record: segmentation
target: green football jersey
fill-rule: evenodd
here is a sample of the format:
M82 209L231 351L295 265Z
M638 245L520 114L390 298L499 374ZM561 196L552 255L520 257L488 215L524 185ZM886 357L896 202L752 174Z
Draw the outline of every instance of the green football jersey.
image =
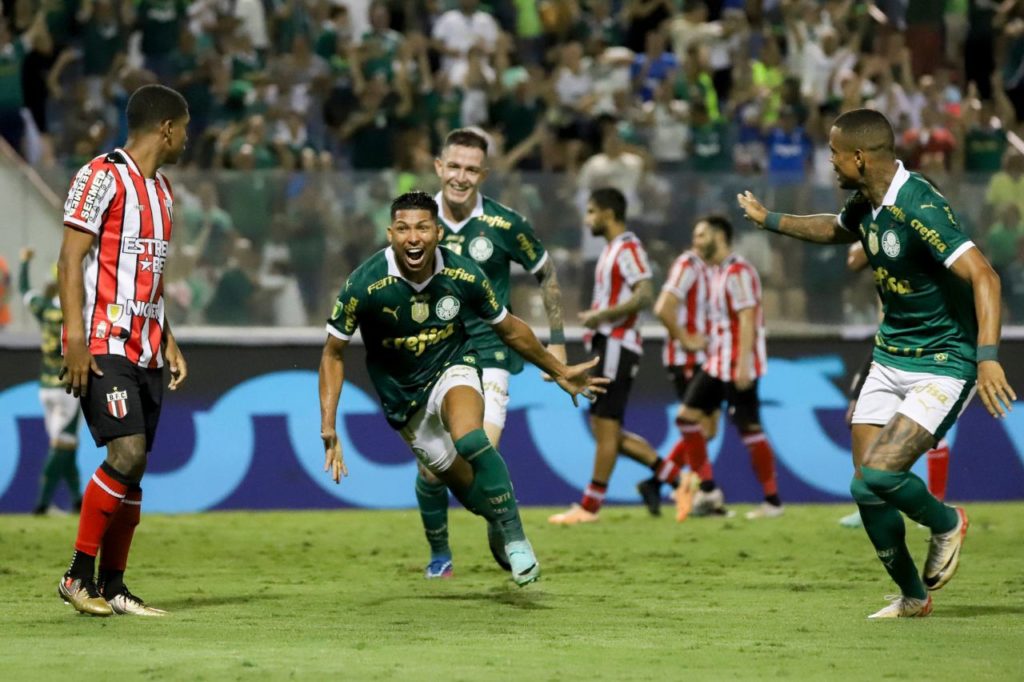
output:
M26 296L28 307L40 323L41 331L41 346L40 385L47 388L56 388L63 387L59 374L63 363L61 342L63 317L61 309L56 299L48 299L34 292L30 292Z
M953 262L973 245L963 231L945 198L920 174L907 172L901 164L879 210L874 211L868 199L858 191L851 195L839 216L839 224L859 235L874 274L874 280L883 305L883 319L875 339L874 360L884 365L908 371L925 372L967 379L976 378L976 349L978 328L971 286L950 271Z
M366 349L368 370L390 425L399 430L424 405L434 385L443 372L452 365L463 364L479 367L479 360L467 330L469 323L480 320L492 324L500 322L507 313L486 276L472 260L439 248L436 254L435 272L425 283L415 284L403 278L390 247L375 254L352 273L340 293L328 322L327 332L347 341L359 327Z
M479 193L477 205L465 221L455 224L445 221L442 213L441 194L435 196L439 209L439 219L445 230L441 244L457 254L472 258L483 271L491 283L500 303L506 308L510 308L510 266L512 262L520 263L529 273L536 273L544 264L548 256L542 244L536 236L531 225L521 214ZM467 324L475 348L480 355L481 366L504 369L514 374L523 370L523 360L503 343L490 326L479 320L471 320Z

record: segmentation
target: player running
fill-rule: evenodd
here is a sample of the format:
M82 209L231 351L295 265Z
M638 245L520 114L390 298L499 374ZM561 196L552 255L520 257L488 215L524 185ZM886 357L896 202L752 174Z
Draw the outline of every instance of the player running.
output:
M64 233L59 262L59 287L63 320L64 365L61 372L68 391L81 398L82 410L97 446L107 445L107 456L86 485L72 563L59 584L59 595L79 611L96 615L126 614L161 617L166 612L148 606L129 591L122 581L133 536L140 519L142 492L140 485L160 417L164 363L173 375L168 388L175 391L187 377L187 366L164 315L162 275L172 230L173 195L169 181L158 169L163 165L176 162L185 148L189 115L185 99L173 89L150 84L135 91L127 103L128 140L126 146L94 159L75 175L64 209ZM100 554L99 587L94 578L96 554Z
M518 263L538 279L550 329L549 351L564 363L566 358L561 295L553 262L528 221L516 212L481 193L479 188L486 178L488 139L471 129L457 129L448 134L440 158L435 160L435 168L443 189L436 195L440 225L443 229L442 245L458 254L472 258L485 273L502 305L509 307L511 263ZM523 359L507 346L489 325L477 318L469 318L465 323L479 356L484 393L484 429L492 445L499 446L506 419L510 376L523 370ZM447 487L421 464L416 483L416 495L431 554L425 573L425 578L445 578L452 576L453 568L447 523L449 498ZM499 538L495 528L488 526L492 549ZM498 552L494 557L504 569L508 569Z
M491 325L503 342L544 370L576 401L577 394L592 398L607 380L587 376L599 360L568 367L543 347L527 325L501 305L489 280L473 260L437 246L442 235L434 199L423 192L410 192L395 199L391 207L392 222L388 229L389 247L372 256L352 273L342 290L327 325L328 336L320 364L321 435L325 449L325 467L337 483L347 473L334 426L344 375L344 351L357 327L361 329L369 373L388 420L408 444L419 461L448 486L468 510L487 519L504 542L496 551L510 567L513 579L520 587L538 579L541 570L522 526L507 468L483 429L484 402L479 358L466 327L473 316Z
M1000 337L1000 280L986 259L965 235L945 198L919 174L908 172L895 157L894 131L883 114L860 108L837 117L829 136L832 163L842 189L853 190L840 214L800 216L769 212L749 191L736 197L748 218L760 227L807 241L829 244L862 241L883 303L883 319L875 339L874 360L853 414L853 455L856 472L850 486L870 541L901 594L889 605L868 617L873 619L928 616L932 609L930 590L941 589L955 574L969 521L963 509L946 506L930 494L923 481L909 471L914 462L946 434L977 389L987 410L995 417L1003 417L1016 397L996 356ZM925 568L919 575L905 543L905 527L900 511L932 531Z
M19 289L25 304L40 324L42 337L39 398L44 410L44 422L49 440L49 452L43 471L39 494L33 513L41 516L49 511L53 495L61 481L66 482L72 501L72 510L77 512L81 509L82 495L76 461L77 437L80 410L78 400L65 391L59 376L62 363L61 344L62 315L55 280L48 282L42 292L31 289L29 268L34 255L33 249L26 247L20 253Z

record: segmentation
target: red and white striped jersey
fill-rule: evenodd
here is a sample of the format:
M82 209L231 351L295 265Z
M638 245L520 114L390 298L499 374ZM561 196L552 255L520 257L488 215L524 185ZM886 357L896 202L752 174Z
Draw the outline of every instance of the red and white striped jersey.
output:
M610 308L630 299L635 285L639 282L651 278L652 274L646 253L639 239L631 232L625 232L606 244L596 265L595 282L591 310L602 310ZM595 331L610 338L620 339L624 347L638 354L642 354L642 337L636 326L638 314L634 313L600 325Z
M734 382L741 351L739 344L739 311L754 307L754 346L743 350L744 353L753 353L752 367L755 379L765 375L767 360L764 321L761 300L762 293L760 280L756 269L740 255L732 253L720 264L711 269L709 307L712 330L705 370L712 376L727 382Z
M146 179L126 151L117 148L111 153L97 157L79 170L72 182L64 208L64 226L97 236L83 263L85 295L84 325L89 351L95 355L119 355L142 367L157 368L163 365L161 346L164 325L163 274L172 228L173 196L169 181L158 171L155 179Z
M684 251L674 262L662 290L671 293L679 302L675 324L688 333L701 334L709 338L711 329L708 311L708 299L710 283L710 269L700 257L692 251ZM663 364L667 367L680 367L692 369L702 366L706 359L705 351L686 351L678 340L668 337L665 342L662 355Z

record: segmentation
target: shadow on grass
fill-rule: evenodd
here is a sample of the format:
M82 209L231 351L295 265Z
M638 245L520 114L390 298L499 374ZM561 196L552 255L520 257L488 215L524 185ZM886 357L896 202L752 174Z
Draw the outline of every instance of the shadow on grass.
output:
M253 593L249 594L215 594L192 596L178 599L162 600L154 605L169 611L215 607L227 605L245 605L268 601L284 599L284 595L261 593Z
M948 606L942 605L941 608L936 610L936 615L956 617L979 617L1013 615L1024 615L1024 604L968 604L964 605L956 605Z
M489 591L470 592L446 594L429 594L423 595L419 598L428 600L458 602L480 602L501 604L524 610L547 610L553 608L543 603L544 595L536 591L522 590L513 591L509 589L496 588Z

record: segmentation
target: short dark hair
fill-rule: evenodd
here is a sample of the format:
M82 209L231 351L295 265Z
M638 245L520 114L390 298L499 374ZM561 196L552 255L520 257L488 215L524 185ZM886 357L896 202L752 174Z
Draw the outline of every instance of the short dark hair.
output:
M488 153L488 139L475 130L468 128L459 128L449 132L445 139L443 147L445 149L451 146L463 146L477 148L483 151L485 155Z
M133 92L127 104L126 115L129 132L139 132L155 127L168 120L177 120L187 115L188 107L186 100L180 93L168 87L156 84L142 86Z
M696 223L705 222L714 230L720 232L724 235L727 244L731 244L733 233L733 227L730 221L724 215L715 213L702 216L698 219Z
M835 121L833 125L849 137L853 147L865 150L874 150L895 153L895 133L889 120L880 112L870 109L862 108L849 111L839 116Z
M626 217L627 201L622 192L617 189L608 187L593 190L590 195L590 199L600 210L611 210L615 219L620 222L624 222Z
M390 211L391 219L394 220L398 211L405 210L426 210L430 212L433 219L437 220L438 214L437 205L434 198L425 192L416 190L400 195L392 201Z

